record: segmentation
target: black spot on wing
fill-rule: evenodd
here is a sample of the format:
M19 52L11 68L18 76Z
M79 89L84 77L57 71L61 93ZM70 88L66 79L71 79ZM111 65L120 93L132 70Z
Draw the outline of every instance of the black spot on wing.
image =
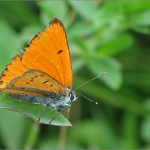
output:
M56 53L59 54L63 52L63 50L60 50Z
M50 81L48 80L47 80L42 83L46 83Z

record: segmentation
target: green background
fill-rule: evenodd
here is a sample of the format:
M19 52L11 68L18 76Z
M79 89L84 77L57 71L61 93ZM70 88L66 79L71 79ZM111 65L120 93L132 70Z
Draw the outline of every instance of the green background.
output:
M0 71L4 70L6 64L10 63L10 58L29 45L26 44L31 40L35 33L44 31L44 26L48 27L48 22L56 16L60 18L64 24L67 34L70 50L74 77L73 82L73 89L85 82L95 77L104 72L107 72L104 76L85 85L78 89L77 92L82 94L94 101L99 102L98 106L92 103L80 96L76 101L71 103L72 107L68 116L68 120L72 123L73 127L67 127L51 126L38 123L32 119L20 113L4 109L0 109L0 148L7 149L20 149L18 148L29 149L33 148L40 149L110 149L150 149L150 93L150 11L150 1L70 1L53 1L15 2L6 2L0 2ZM1 96L0 101L2 106L5 97Z

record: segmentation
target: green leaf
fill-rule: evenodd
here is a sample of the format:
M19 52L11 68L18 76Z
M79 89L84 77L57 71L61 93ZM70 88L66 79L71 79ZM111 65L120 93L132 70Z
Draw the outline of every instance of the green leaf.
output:
M0 68L0 70L3 70L5 67L7 62L7 64L9 63L11 59L10 58L17 53L18 53L21 47L21 43L22 44L20 39L19 38L18 34L14 32L10 26L6 23L4 22L0 22L0 65L1 63Z
M58 17L62 20L64 20L66 17L68 13L68 11L67 4L66 6L64 1L40 1L37 3L40 8L42 11L44 13L52 19L52 18L56 16L57 17ZM59 9L58 7L59 5Z
M135 13L142 10L149 9L150 7L150 1L118 1L118 5L119 3L118 7L120 5L121 6L122 4L122 6L126 12L131 13Z
M92 19L92 23L96 26L95 27L99 28L99 26L106 24L108 26L109 24L116 23L119 21L124 20L124 17L121 11L120 10L119 8L118 11L114 11L118 8L115 8L118 6L112 4L117 3L115 2L103 2L103 7L100 8L102 9L97 9L96 13L95 14ZM119 10L119 14L118 12Z
M78 58L78 59L72 61L72 69L74 73L79 71L85 64L85 62L82 58Z
M71 131L70 136L71 137L74 139L78 138L81 143L86 144L88 140L90 148L87 149L114 149L116 147L117 141L115 133L112 129L110 125L106 122L105 118L101 117L98 118L100 119L96 121L86 120L82 121L81 123L76 125L74 128L75 129Z
M3 142L5 146L5 148L10 149L18 149L22 147L20 147L21 145L23 132L23 128L24 124L23 126L24 120L23 115L15 112L11 112L7 110L4 110L0 109L0 131L1 139Z
M149 20L150 13L150 9L148 10L146 10L142 12L137 14L138 20L136 21L137 25L148 26L150 25L150 18Z
M28 26L24 28L21 30L20 37L24 43L28 43L31 39L32 41L32 39L34 36L34 35L39 33L40 32L44 32L44 27L36 25L31 25L33 26ZM47 25L48 27L48 24Z
M83 22L78 22L76 23L68 30L67 35L68 38L74 38L75 36L79 37L80 36L86 36L94 32L94 28L91 28L94 26L91 26L91 24Z
M148 34L149 36L150 30L149 26L145 27L147 26L135 26L131 28L133 29L133 30L140 33L144 34Z
M150 141L150 115L149 115L146 117L145 118L142 123L141 130L141 136L144 141L149 143Z
M144 141L148 143L150 142L150 114L148 114L144 119L142 122L141 129L141 130L140 133L141 131L141 136ZM145 108L150 111L150 98L149 96L146 100L145 98L144 104Z
M103 72L107 72L106 73L102 78L99 78L109 87L114 90L118 90L121 85L122 81L121 65L114 59L110 58L98 58L100 59L96 59L91 61L86 62L88 63L88 67L92 72L93 74L94 72L95 76L97 76L103 73Z
M123 133L123 138L120 142L120 146L119 149L137 149L138 145L138 139L137 137L138 127L136 126L138 121L137 116L137 115L133 113L125 112L125 116L124 114L122 123L123 129L122 128Z
M25 102L21 102L13 99L6 95L2 95L0 92L0 108L3 109L8 109L10 110L19 112L24 114L25 115L26 115L36 120L37 121L42 112L44 108L44 106L30 103ZM46 124L50 124L49 123L54 116L57 116L55 115L59 112L52 110L54 109L47 108L46 109L43 115L40 120L40 123ZM51 124L53 125L62 126L72 126L70 122L62 115L61 114L55 118L52 122Z
M77 12L84 18L88 20L91 20L97 9L96 8L96 4L94 4L94 1L68 1Z
M71 42L75 44L74 45L72 44L70 48L71 48L71 50L73 45L75 50L76 49L77 52L78 50L78 53L82 53L84 55L89 55L86 53L89 53L89 49L88 48L85 40L82 40L76 37L74 39L73 38Z
M97 52L101 55L100 56L106 55L105 56L109 55L113 55L117 54L130 47L133 43L133 39L131 35L127 34L120 34L122 35L118 36L114 39L108 43L103 46L98 50L100 52Z
M22 27L24 25L36 24L39 23L39 20L37 15L36 12L37 9L34 8L36 8L35 6L35 2L19 1L1 1L0 4L0 19L4 20L6 21L7 19L8 24L9 24L14 27L17 28Z

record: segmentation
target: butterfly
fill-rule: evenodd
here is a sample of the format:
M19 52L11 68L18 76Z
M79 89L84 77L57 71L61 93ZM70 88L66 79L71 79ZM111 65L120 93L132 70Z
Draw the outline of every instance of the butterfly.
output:
M67 103L77 100L75 92L71 90L72 88L72 82L73 78L69 47L68 44L66 33L64 26L62 22L59 18L55 17L49 22L49 27L45 27L45 32L37 33L29 43L29 47L27 47L25 52L22 52L22 54L18 54L13 57L11 63L7 65L5 71L1 73L0 80L0 92L7 94L11 97L17 100L26 102L30 102L38 104L44 104L45 106L38 120L39 121L44 112L47 107L51 107L55 110L60 111L56 116L52 118L49 124L51 124L54 119L64 110L58 106L69 106L68 110L66 114L69 112L71 105Z

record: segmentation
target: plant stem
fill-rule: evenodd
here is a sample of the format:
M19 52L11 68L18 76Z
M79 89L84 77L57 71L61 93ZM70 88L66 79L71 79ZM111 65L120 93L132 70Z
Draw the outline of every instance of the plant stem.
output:
M34 121L33 125L30 132L29 136L26 143L24 147L24 149L33 149L33 147L35 143L37 138L37 134L39 133L39 129L40 125L37 121Z
M66 137L67 131L67 127L65 127L61 126L60 129L59 138L58 145L58 149L65 149ZM66 112L68 108L66 108L68 107L64 108L63 114L64 116ZM67 118L69 118L69 114L68 112Z

